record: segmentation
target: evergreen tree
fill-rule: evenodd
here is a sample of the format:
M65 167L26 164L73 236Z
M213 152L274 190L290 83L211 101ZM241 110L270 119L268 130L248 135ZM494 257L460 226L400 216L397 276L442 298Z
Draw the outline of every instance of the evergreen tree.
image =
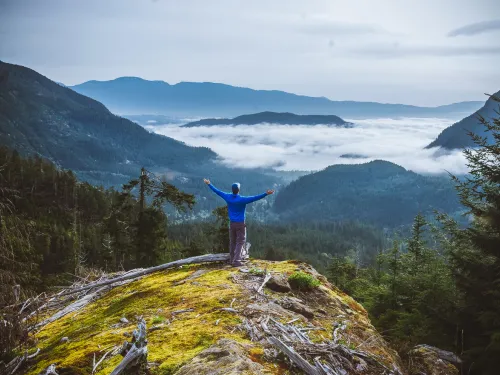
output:
M213 210L212 213L216 219L216 223L215 228L210 230L208 233L213 235L213 251L216 253L222 253L229 252L229 223L228 210L227 206L222 206Z
M191 210L195 203L194 195L185 193L179 190L173 185L165 181L160 179L154 174L143 167L140 175L138 179L132 180L124 186L124 193L130 195L133 189L138 186L139 190L139 204L137 220L134 225L136 229L135 237L136 263L139 266L151 266L155 265L162 255L165 250L167 237L166 228L166 223L167 217L164 211L164 205L168 203L174 206L177 210L184 211L188 208ZM151 205L147 204L147 199L151 199Z
M490 121L480 117L490 141L486 137L470 134L477 148L464 150L470 175L464 179L454 177L462 204L467 207L472 218L472 224L464 230L455 230L451 233L457 246L452 252L454 271L458 287L464 295L464 305L461 311L460 321L463 328L463 345L470 369L470 373L488 375L497 373L500 366L500 206L500 119L496 118ZM500 102L500 98L493 99Z

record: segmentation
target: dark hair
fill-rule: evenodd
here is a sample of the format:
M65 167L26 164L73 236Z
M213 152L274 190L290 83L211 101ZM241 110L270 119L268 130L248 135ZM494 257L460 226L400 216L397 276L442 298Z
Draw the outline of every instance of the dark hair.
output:
M238 194L239 192L239 188L238 188L234 186L233 185L232 190L233 194Z

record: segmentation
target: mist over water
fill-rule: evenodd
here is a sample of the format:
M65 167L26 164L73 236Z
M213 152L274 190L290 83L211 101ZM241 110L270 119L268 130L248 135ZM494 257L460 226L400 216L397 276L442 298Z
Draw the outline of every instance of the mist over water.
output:
M329 126L283 125L264 124L248 126L217 126L184 128L177 124L146 126L150 130L184 142L189 145L209 147L221 156L221 162L229 166L248 167L272 167L279 170L320 170L332 164L351 164L362 163L377 159L387 160L419 173L434 174L450 172L458 174L466 173L465 159L460 151L446 153L433 149L423 149L443 130L455 121L435 118L402 118L400 119L382 119L348 120L355 124L354 128L345 128Z

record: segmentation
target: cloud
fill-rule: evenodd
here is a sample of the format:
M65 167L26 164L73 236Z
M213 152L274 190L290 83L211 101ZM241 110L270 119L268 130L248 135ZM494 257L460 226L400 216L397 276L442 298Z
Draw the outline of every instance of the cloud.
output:
M465 160L462 154L457 151L438 155L434 149L424 149L443 129L450 125L452 121L440 119L408 119L397 119L353 120L355 127L350 129L325 126L296 126L263 124L251 126L222 126L183 128L177 125L150 126L149 129L195 146L208 146L220 155L220 161L226 165L251 168L258 167L267 167L282 170L320 170L330 165L363 163L376 159L388 160L419 173L438 174L448 171L459 174L466 172ZM341 156L347 154L354 157L348 158Z
M378 58L396 58L425 56L426 57L450 57L471 56L500 55L500 47L496 46L455 46L409 45L402 45L399 43L392 43L362 48L352 49L350 50L350 54L368 56Z
M500 30L500 19L497 20L485 21L466 25L456 29L450 31L447 35L448 37L465 36L470 36L480 34L497 30Z
M374 34L388 34L390 33L379 25L366 23L344 22L337 21L323 16L310 16L303 19L303 21L298 23L294 23L294 26L300 31L304 33L313 34L326 35L330 36L337 35L354 35L354 36Z

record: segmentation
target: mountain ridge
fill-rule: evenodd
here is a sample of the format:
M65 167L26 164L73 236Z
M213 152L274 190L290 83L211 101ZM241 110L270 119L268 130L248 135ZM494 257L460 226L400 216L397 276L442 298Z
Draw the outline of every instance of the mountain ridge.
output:
M79 178L97 185L119 186L138 176L141 167L146 167L171 181L185 190L197 194L206 190L201 178L207 175L227 186L238 179L254 194L269 188L280 179L275 176L269 176L261 171L232 169L218 163L217 154L207 147L193 147L168 137L150 132L130 120L114 115L102 103L73 91L26 67L1 62L0 67L0 144L17 151L22 155L37 155L49 160L61 168L73 170ZM199 204L200 208L210 210L217 207L216 197L210 196Z
M314 97L275 90L259 90L211 82L180 82L173 85L163 81L150 81L137 77L120 77L113 80L103 81L94 80L71 86L75 91L94 98L108 106L113 112L132 115L149 114L160 114L183 117L195 116L202 117L234 117L242 114L268 111L277 112L290 112L302 115L314 113L320 115L336 115L341 117L356 118L395 116L437 117L453 115L456 117L478 109L481 102L463 102L433 107L423 107L401 104L353 101L333 101L323 97Z
M93 99L82 95L51 80L28 68L12 64L0 63L0 75L2 83L0 87L0 143L17 150L22 154L37 154L45 157L63 167L77 170L112 170L119 173L129 173L132 167L163 165L167 164L183 169L183 165L196 162L198 158L215 159L216 154L207 148L195 148L168 137L151 133L131 121L113 114L101 103ZM174 153L186 159L182 165L174 161Z
M333 115L299 115L288 112L273 112L268 111L238 116L230 119L226 118L214 118L206 119L190 122L181 126L184 127L210 126L223 125L255 125L265 123L285 125L325 125L350 126L351 124L337 116Z
M486 101L482 107L472 114L455 123L442 131L434 141L429 144L426 148L440 147L446 149L461 149L467 147L475 147L476 145L467 133L471 132L478 135L484 136L492 142L492 137L490 133L485 132L484 126L480 122L480 117L490 120L498 115L497 113L500 109L500 91L498 91L486 100ZM494 97L499 99L495 101Z

